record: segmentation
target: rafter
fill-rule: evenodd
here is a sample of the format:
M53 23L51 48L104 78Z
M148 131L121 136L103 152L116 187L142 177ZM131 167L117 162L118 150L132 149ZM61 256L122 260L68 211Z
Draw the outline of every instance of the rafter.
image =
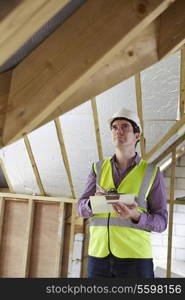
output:
M13 188L9 177L5 166L3 161L0 157L0 166L2 170L4 176L6 180L7 186L8 184L9 191L13 193Z
M183 0L177 0L174 4L169 7L161 16L160 21L160 29L158 45L158 50L159 60L165 56L173 53L179 49L185 42L185 28L184 24L185 20L185 13L184 15L185 8L185 1Z
M63 136L62 130L61 123L59 119L60 118L58 118L54 120L55 125L58 138L59 143L62 156L63 160L67 175L71 191L72 197L75 198L75 192L72 177L71 173L70 166L67 153Z
M35 177L38 187L40 191L41 196L42 195L45 195L45 193L41 178L38 170L37 166L32 150L29 140L27 135L26 134L23 136L25 145L30 161Z
M7 110L9 92L11 83L12 71L6 71L8 72L1 73L0 76L0 145L2 148L2 136L4 125L6 113L6 108Z
M181 47L184 43L185 33L185 17L184 13L185 9L185 0L178 0L167 9L171 11L163 17L163 13L152 23L142 31L142 32L117 54L110 59L105 65L96 72L73 94L68 98L37 126L38 127L48 122L61 115L69 110L94 97L130 77L150 66ZM175 37L176 48L173 43L171 42L172 36ZM169 25L171 29L171 33L169 30L165 32L164 28L168 27ZM162 47L162 41L168 45L168 47ZM178 18L171 17L172 14L178 16ZM181 27L180 30L181 34L179 34L179 23Z
M96 102L96 98L92 98L94 99L91 99L91 105L93 113L94 124L96 137L97 146L98 150L99 160L102 160L103 159L103 155L101 139L99 125L98 115Z
M144 131L143 115L142 104L142 95L141 82L140 73L137 73L135 76L135 86L136 96L137 108L138 114L141 124L142 131L141 138L141 154L144 159L145 155L145 148Z
M86 101L93 98L97 95L103 92L119 83L137 73L142 69L144 69L158 61L157 48L157 41L156 34L158 26L158 21L156 21L151 24L145 29L130 43L122 50L118 54L113 56L112 59L96 72L76 91L60 105L57 108L57 109L41 122L37 127L39 127L45 124L66 112Z
M128 43L132 40L171 4L171 0L149 0L142 3L137 0L133 1L127 0L109 0L109 6L105 0L95 0L93 1L88 1L57 30L22 62L14 71L6 119L3 136L5 145L14 141L19 138L22 134L30 131L38 125L81 86L86 83L91 76L104 66L115 56L121 52ZM128 55L132 55L132 50Z
M61 9L70 1L68 0L54 0L50 1L46 0L23 0L21 1L15 1L9 5L9 1L1 1L0 6L1 15L0 30L0 53L1 51L0 60L0 65L2 64L21 46L41 27ZM5 16L4 18L3 13Z

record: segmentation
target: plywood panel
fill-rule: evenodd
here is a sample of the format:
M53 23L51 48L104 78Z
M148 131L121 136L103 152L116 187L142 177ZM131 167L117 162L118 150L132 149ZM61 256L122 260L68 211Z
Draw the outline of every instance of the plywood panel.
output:
M0 277L21 277L22 271L22 259L24 248L25 230L26 226L27 212L27 202L21 201L22 202L7 200L5 202L4 220L3 224L2 237L1 251L0 260Z
M58 221L59 207L59 203L36 203L35 209L35 213L33 229L32 250L30 261L30 270L29 277L56 277L55 270L56 253L57 245Z

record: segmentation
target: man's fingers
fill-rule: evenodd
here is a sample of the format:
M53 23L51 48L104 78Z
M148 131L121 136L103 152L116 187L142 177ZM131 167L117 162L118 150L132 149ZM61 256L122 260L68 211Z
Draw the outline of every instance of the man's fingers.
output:
M107 194L103 191L98 189L95 194L96 195L104 195Z

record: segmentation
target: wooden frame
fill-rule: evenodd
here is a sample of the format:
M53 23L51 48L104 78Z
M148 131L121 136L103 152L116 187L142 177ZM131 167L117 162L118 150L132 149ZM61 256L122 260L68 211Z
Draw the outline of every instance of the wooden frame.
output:
M43 186L39 172L34 157L31 147L29 140L27 135L26 134L24 136L23 135L24 141L28 155L30 159L30 160L33 170L36 180L41 195L45 195L44 187Z
M83 222L78 222L75 211L76 200L54 197L47 197L11 194L5 193L0 193L0 254L1 258L0 271L1 277L31 277L67 277L70 268L73 250L74 236L76 232L83 232ZM18 245L20 238L24 241L23 246L20 251L16 254L16 249L12 248L14 236L16 239ZM12 225L15 231L18 224L21 226L21 235L16 236L12 231ZM64 231L65 227L69 229L69 235L64 235ZM45 264L41 263L40 260L46 259ZM18 253L18 257L19 265L17 265L16 258ZM12 219L7 219L10 213L12 215ZM63 265L63 259L69 263ZM47 265L47 257L50 257L48 261L48 268ZM72 215L70 220L66 217ZM7 252L7 240L9 244ZM46 219L46 214L51 217L47 218ZM7 261L7 254L10 259ZM66 211L66 205L68 205L68 209ZM43 225L49 222L47 226ZM66 249L71 249L68 251L66 253ZM22 266L20 269L20 262Z
M175 176L176 158L176 150L174 149L172 153L172 160L171 177L170 194L169 211L169 215L168 234L168 244L167 263L167 274L166 272L167 277L171 277L171 269L172 251L172 243L173 225L173 220L174 202L174 196L175 180Z
M141 154L144 160L145 156L145 148L144 131L143 117L142 100L142 95L141 80L140 73L139 73L135 75L135 88L136 94L137 106L138 116L140 120L141 124L142 132L140 140L141 150Z
M99 160L102 160L103 158L103 154L101 140L99 124L97 108L96 102L96 98L92 98L94 99L91 99L91 105L93 113L94 124L95 128L96 139L98 152L99 158Z
M62 156L64 164L68 178L69 183L71 191L72 197L75 198L75 193L73 184L72 177L69 164L67 153L65 146L64 140L62 132L61 123L59 118L55 119L54 121L57 133L59 143Z

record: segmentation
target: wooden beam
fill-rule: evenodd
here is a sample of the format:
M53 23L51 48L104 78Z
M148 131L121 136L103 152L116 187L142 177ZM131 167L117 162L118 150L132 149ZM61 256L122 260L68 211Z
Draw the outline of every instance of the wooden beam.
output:
M76 91L54 110L54 112L52 113L40 123L37 127L39 127L53 120L61 115L86 101L95 97L110 88L124 80L132 76L138 72L150 66L158 61L157 46L157 35L159 23L155 21L155 22L151 24L138 35L136 39L135 39L130 43L96 72Z
M145 156L145 149L144 132L143 116L142 101L142 95L141 82L140 73L137 73L134 78L135 78L135 88L136 94L137 108L138 114L141 124L142 132L140 140L141 150L141 154L144 160Z
M45 195L44 187L43 186L39 172L35 161L33 153L31 147L29 140L27 136L28 135L25 135L23 136L25 145L27 150L28 156L29 154L30 161L32 166L36 181L38 185L40 192L41 195Z
M87 278L87 271L88 255L89 239L89 219L84 219L84 239L83 243L82 258L81 275L82 278Z
M8 103L8 99L10 87L11 83L12 71L6 71L8 72L0 73L0 145L2 148L2 137L4 125L6 113Z
M64 238L64 227L65 211L65 203L61 201L59 209L58 222L58 230L57 241L56 254L55 271L55 276L60 278L61 276L62 259Z
M162 153L153 161L153 164L157 164L161 161L175 149L173 148L177 148L181 143L185 141L185 134L182 135L182 136L178 138L175 142Z
M0 244L1 246L2 235L3 225L4 215L5 201L4 197L0 196Z
M172 251L172 243L173 225L173 218L174 202L174 198L175 180L175 176L176 158L176 149L174 149L172 153L172 158L171 173L171 177L170 192L170 196L169 211L169 215L168 234L168 243L167 262L167 278L171 277L171 269Z
M63 159L64 164L68 178L69 183L73 199L74 197L75 199L75 193L73 184L72 177L69 164L67 153L65 146L64 140L62 132L61 123L59 119L58 118L54 120L57 133L58 139L60 146L60 148Z
M167 159L160 167L160 169L162 172L171 165L172 161L172 158L171 157ZM185 146L181 147L177 152L176 150L176 160L180 157L185 153Z
M7 199L15 200L19 199L18 200L22 199L23 200L32 199L39 202L41 201L56 202L74 203L75 202L76 204L77 200L75 199L73 199L61 197L48 197L44 196L26 195L20 194L4 193L0 193L0 197L3 197Z
M20 6L20 3L24 0L11 0L7 1L0 1L0 21L1 23L6 16L7 18L8 14L10 14L19 4Z
M185 42L185 13L184 15L185 7L185 1L183 0L178 0L172 4L162 15L161 13L160 21L161 25L160 26L159 38L158 47L159 60L163 58L164 56L169 55L180 49Z
M99 160L103 160L103 154L101 141L99 125L98 114L97 110L96 99L94 98L92 99L91 100L91 105L93 113L93 117L94 121L95 131L97 146L98 150Z
M124 80L132 76L159 61L166 56L173 53L181 47L185 42L185 17L184 13L185 9L185 0L179 0L175 2L152 23L139 34L137 36L131 43L127 45L117 54L112 58L101 68L90 77L80 88L80 89L63 102L61 106L60 104L55 111L42 121L40 125L42 125L50 121L78 105L90 99L103 92Z
M171 4L171 0L148 0L142 4L137 0L132 1L128 0L109 0L108 5L106 0L89 0L58 29L22 62L18 65L14 71L8 107L3 136L5 146L14 141L23 134L30 131L38 125L81 86L96 72L106 64L126 46L132 40Z
M29 266L31 251L31 244L33 227L34 215L35 201L34 203L33 199L29 199L28 202L28 209L27 218L26 231L24 248L23 257L23 266L22 277L29 277Z
M185 205L185 200L174 200L174 204L183 205Z
M4 3L0 3L0 11L3 4L4 11L7 16L1 20L0 27L0 47L1 51L0 60L0 65L2 64L20 47L39 29L51 18L70 1L68 0L54 0L50 1L46 0L31 0L33 1L25 0L17 1L19 5L14 5L13 10L11 6L7 7ZM3 2L9 2L8 0Z
M185 45L181 50L181 61L180 78L180 100L179 98L180 103L179 108L180 110L179 115L180 113L180 118L182 118L185 113Z
M72 205L71 215L72 213L71 217L71 221L70 234L69 251L69 258L68 269L68 273L72 272L71 271L72 266L72 262L74 246L74 241L75 231L75 227L76 211L76 205L74 202Z
M0 188L0 192L4 192L3 193L5 192L10 193L10 192L9 188Z
M152 157L153 154L158 151L161 147L162 146L179 130L177 129L180 129L185 122L185 115L184 115L181 120L177 121L171 128L164 136L160 141L160 142L153 147L147 154L146 152L145 159L147 160L151 157Z
M9 190L9 191L13 193L13 189L10 179L8 175L5 167L4 164L3 160L0 158L0 166L2 170L4 176L6 180Z

